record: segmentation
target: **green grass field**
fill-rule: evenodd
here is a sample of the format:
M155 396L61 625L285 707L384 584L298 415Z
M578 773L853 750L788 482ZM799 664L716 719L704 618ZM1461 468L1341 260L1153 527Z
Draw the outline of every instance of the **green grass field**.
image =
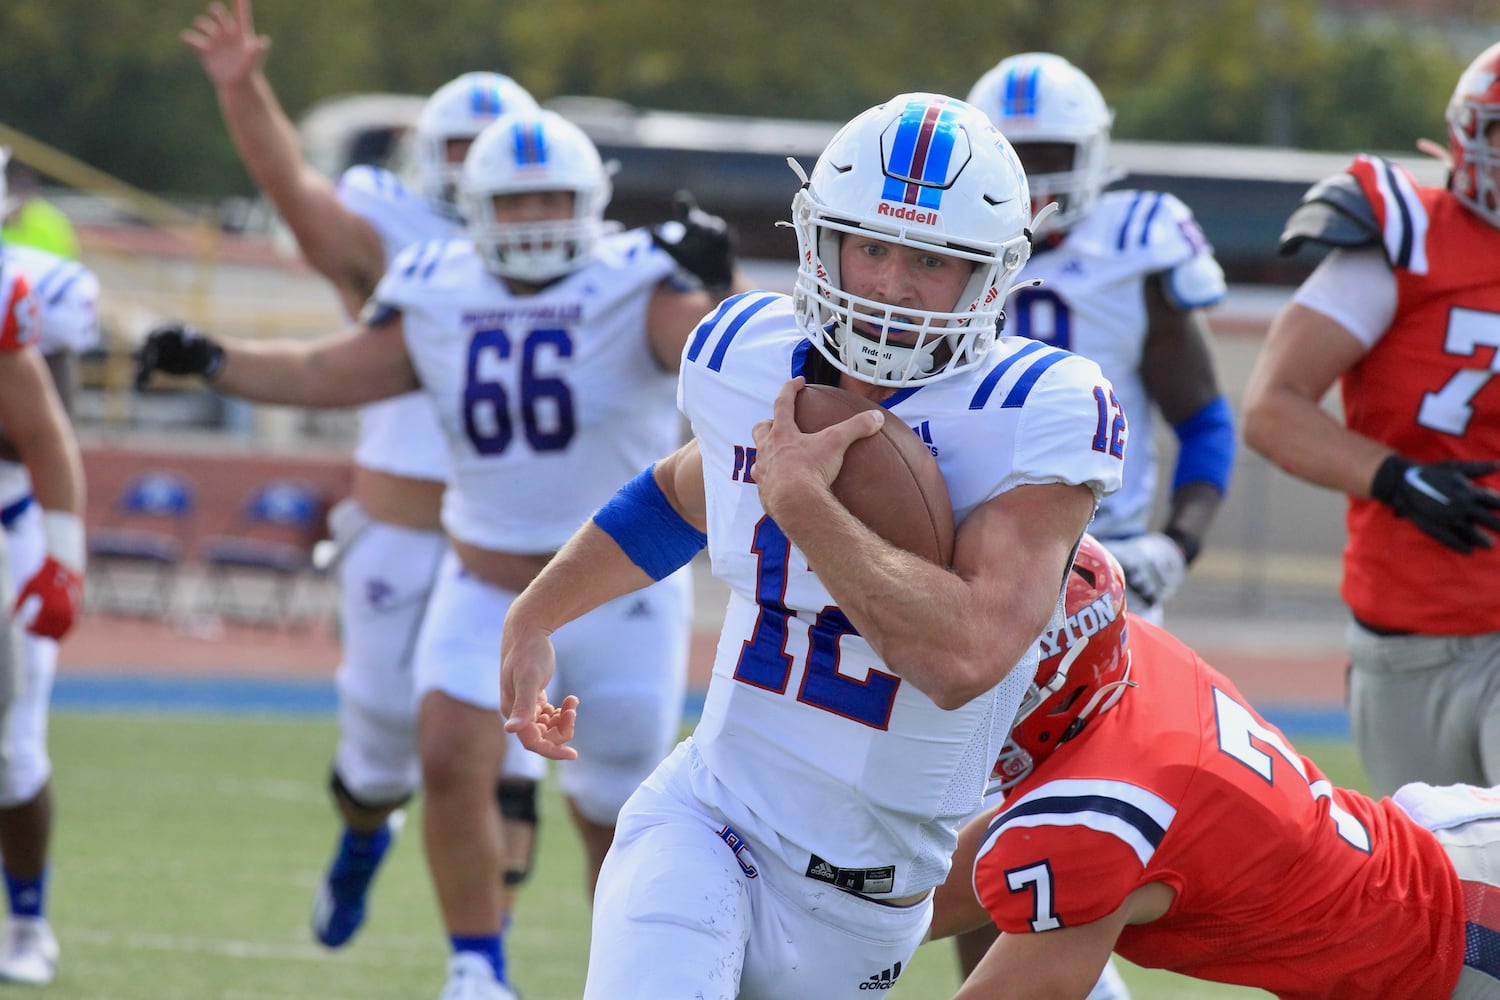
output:
M331 719L57 714L52 719L58 805L50 913L63 948L59 976L51 987L33 993L48 1000L435 1000L443 987L447 948L422 866L419 804L377 882L371 914L361 934L345 949L333 954L312 943L307 923L311 893L336 835L323 781L336 730ZM543 847L508 941L515 981L528 1000L574 1000L582 994L588 939L578 846L554 789L543 801ZM915 1000L950 997L959 985L950 943L925 945L888 997ZM1125 966L1123 970L1138 1000L1267 996L1261 992L1217 987ZM1363 784L1351 747L1310 742L1301 748L1339 783Z

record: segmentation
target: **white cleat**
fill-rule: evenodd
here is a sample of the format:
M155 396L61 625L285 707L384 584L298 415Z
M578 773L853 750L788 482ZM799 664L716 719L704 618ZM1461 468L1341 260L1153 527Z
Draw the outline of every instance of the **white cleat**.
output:
M518 1000L517 994L496 979L489 963L482 955L470 952L460 952L453 955L449 963L449 979L439 1000Z
M50 984L54 979L59 956L59 946L53 931L45 918L13 918L6 925L0 943L0 981L40 986Z

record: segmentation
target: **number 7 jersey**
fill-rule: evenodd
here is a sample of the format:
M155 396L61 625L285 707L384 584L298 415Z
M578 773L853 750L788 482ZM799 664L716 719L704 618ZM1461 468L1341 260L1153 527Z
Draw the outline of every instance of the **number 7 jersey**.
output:
M680 444L680 425L674 405L675 376L658 362L645 335L647 306L656 287L676 267L642 229L603 239L591 263L530 295L518 296L484 266L468 239L411 246L396 259L375 292L377 311L399 311L411 364L435 406L452 454L452 475L443 500L443 526L453 538L492 551L531 554L555 552L622 483Z
M783 859L800 873L815 856L896 898L919 893L943 880L954 847L958 823L979 809L984 782L1037 661L1035 647L998 687L957 710L945 711L885 667L761 505L754 481L753 424L770 416L778 390L818 354L803 334L786 296L757 292L731 298L695 332L685 351L678 398L703 455L711 567L732 590L702 717L693 737L707 766L695 791L744 835L780 849ZM947 482L956 522L998 494L1028 483L1088 484L1097 496L1119 487L1126 423L1108 404L1109 386L1093 361L1031 341L1002 337L978 368L950 378L899 390L882 404L928 444Z
M1124 927L1114 950L1131 962L1209 980L1255 986L1288 998L1413 1000L1449 996L1463 962L1465 910L1461 883L1440 843L1389 799L1377 801L1330 784L1318 768L1248 706L1233 684L1171 635L1132 615L1128 624L1133 686L1111 711L1096 718L1076 740L1057 749L1009 793L986 830L973 875L978 897L1003 932L1023 934L1084 925L1113 913L1134 889L1161 882L1175 890L1176 899L1158 921Z
M1396 280L1396 312L1390 327L1340 381L1347 426L1421 463L1455 459L1488 461L1500 456L1500 353L1500 230L1481 220L1444 188L1418 186L1402 168L1377 157L1361 156L1349 169L1363 190L1382 229L1384 250ZM1348 535L1343 594L1355 617L1387 628L1431 635L1468 635L1500 630L1500 588L1480 583L1500 575L1500 548L1477 548L1471 555L1454 552L1421 532L1377 500L1351 496L1347 516ZM1482 484L1495 489L1497 480L1491 475Z

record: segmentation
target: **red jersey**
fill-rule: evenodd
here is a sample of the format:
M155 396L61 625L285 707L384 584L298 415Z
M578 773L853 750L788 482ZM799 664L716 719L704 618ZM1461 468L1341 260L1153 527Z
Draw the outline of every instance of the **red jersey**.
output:
M1391 326L1340 382L1347 427L1422 463L1447 459L1490 460L1500 456L1500 356L1500 231L1469 211L1445 189L1418 186L1405 170L1379 158L1360 156L1348 170L1359 182L1383 231L1385 252L1396 279L1396 311ZM1474 634L1500 630L1500 591L1487 583L1500 573L1500 546L1463 555L1441 545L1375 499L1349 498L1342 595L1356 618L1379 627L1435 635ZM1492 476L1485 485L1500 485Z
M1450 996L1464 961L1466 915L1460 881L1440 843L1393 803L1338 788L1249 707L1232 683L1173 637L1132 615L1129 622L1134 688L1074 742L1062 746L1012 789L987 828L973 877L979 898L1003 932L1024 933L1085 924L1112 913L1136 887L1159 881L1177 892L1168 913L1152 923L1125 927L1114 950L1132 962L1204 979L1262 988L1285 998L1430 998Z
M40 331L37 307L24 276L14 269L0 269L0 353L14 352L36 343Z

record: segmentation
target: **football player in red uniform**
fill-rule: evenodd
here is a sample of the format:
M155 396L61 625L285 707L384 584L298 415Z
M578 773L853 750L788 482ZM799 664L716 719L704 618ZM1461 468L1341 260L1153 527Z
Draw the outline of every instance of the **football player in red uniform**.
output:
M1380 801L1335 786L1249 705L1232 683L1170 634L1126 612L1124 573L1102 545L1086 536L1069 575L1064 626L1046 633L1035 683L1024 701L996 774L1006 793L1003 804L964 829L949 879L937 892L931 937L946 936L992 920L1003 932L959 993L959 998L1085 997L1113 950L1133 962L1203 979L1262 988L1284 998L1385 998L1500 997L1500 866L1500 789L1413 784Z
M1500 592L1488 583L1500 570L1500 493L1495 492L1500 451L1500 358L1500 43L1481 53L1461 77L1448 106L1450 176L1446 188L1420 186L1401 168L1376 156L1358 156L1347 172L1314 185L1290 218L1281 241L1284 254L1311 240L1334 248L1274 321L1245 393L1245 433L1248 444L1292 475L1349 494L1342 594L1351 611L1349 687L1352 725L1359 753L1376 791L1386 795L1408 780L1500 784L1500 605ZM1318 405L1336 379L1341 383L1343 422Z

